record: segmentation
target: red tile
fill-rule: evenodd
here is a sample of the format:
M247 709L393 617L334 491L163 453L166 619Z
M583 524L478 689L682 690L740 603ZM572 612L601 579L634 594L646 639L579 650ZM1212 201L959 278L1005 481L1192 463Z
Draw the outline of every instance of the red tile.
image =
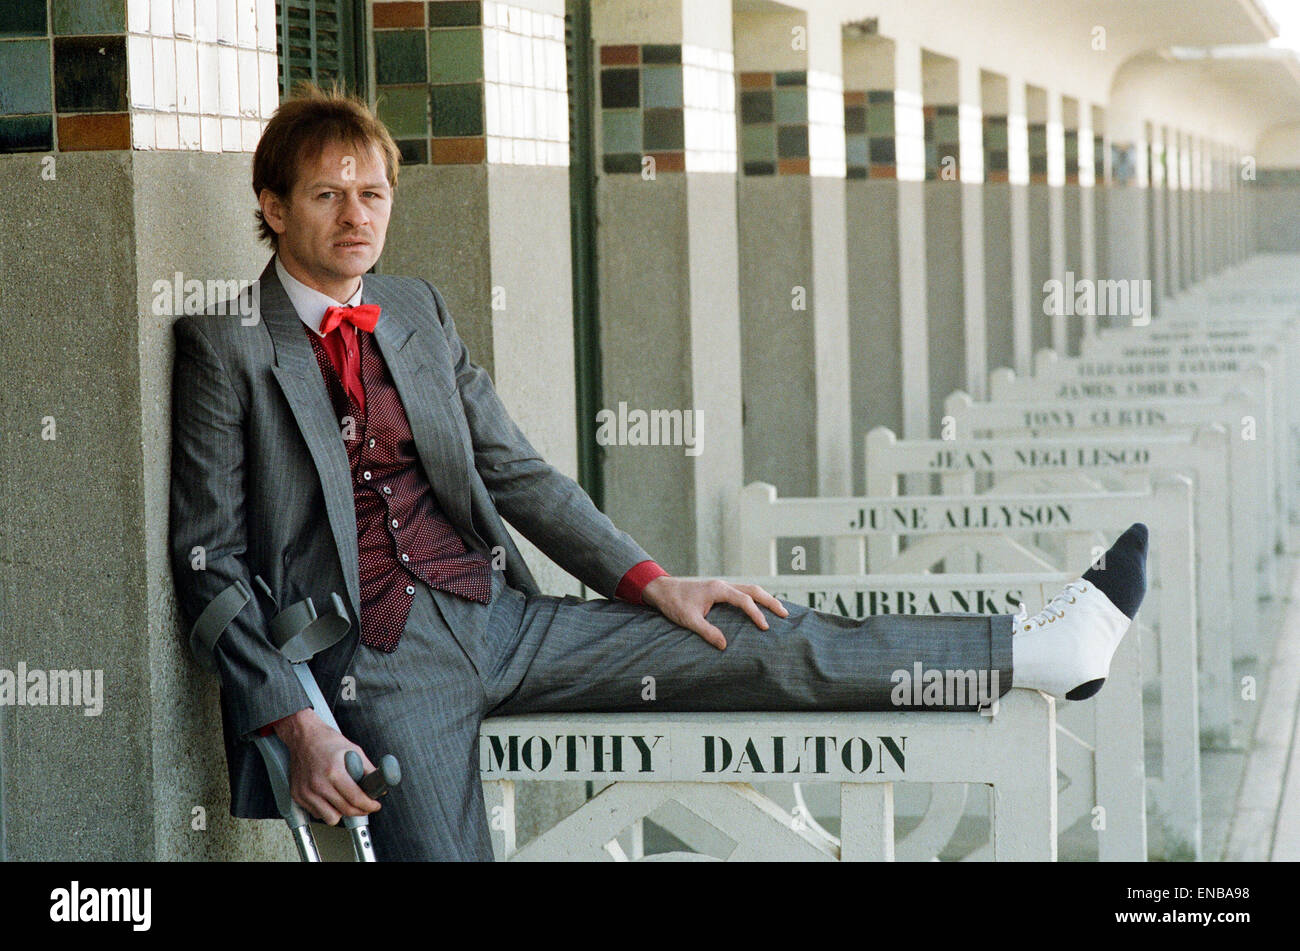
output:
M778 174L794 174L805 175L809 174L810 164L810 158L786 158L778 160Z
M462 137L458 138L435 138L431 140L430 160L432 164L478 164L485 161L486 153L486 141L484 137Z
M63 151L110 150L129 150L131 146L130 124L129 115L125 113L60 116L57 120L58 136L58 150Z
M684 152L678 151L669 151L667 152L654 152L648 153L655 161L656 172L685 172Z
M771 88L774 84L774 77L772 72L742 72L740 75L740 88L744 89L767 88Z
M373 7L373 24L376 29L390 28L425 27L424 2L374 2Z
M625 45L606 45L600 47L600 65L635 64L640 63L640 47L632 43Z

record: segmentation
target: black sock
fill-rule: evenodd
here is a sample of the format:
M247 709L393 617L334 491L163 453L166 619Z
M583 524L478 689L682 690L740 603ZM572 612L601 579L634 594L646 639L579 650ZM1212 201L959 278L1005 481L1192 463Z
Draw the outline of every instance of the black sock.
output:
M1137 612L1146 591L1145 565L1148 540L1148 529L1144 523L1133 523L1112 546L1082 577L1093 584L1127 617L1132 619Z

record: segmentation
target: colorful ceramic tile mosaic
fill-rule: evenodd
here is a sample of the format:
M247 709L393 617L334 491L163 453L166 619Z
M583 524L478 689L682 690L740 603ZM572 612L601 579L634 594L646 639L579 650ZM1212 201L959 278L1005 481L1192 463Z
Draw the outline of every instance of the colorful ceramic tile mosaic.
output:
M954 104L925 106L923 111L926 161L925 166L925 180L959 180L960 142L958 106Z
M731 54L687 44L609 44L599 47L598 107L601 167L604 174L639 174L652 167L656 175L660 172L709 171L736 171L733 59Z
M893 90L845 91L844 125L846 160L846 177L852 179L895 179L897 175L895 147L895 109Z
M566 166L568 162L567 85L563 18L489 0L433 0L423 3L374 1L372 5L376 110L396 139L405 164L513 164Z
M985 180L990 183L1007 183L1009 179L1009 145L1007 116L986 115L982 116Z

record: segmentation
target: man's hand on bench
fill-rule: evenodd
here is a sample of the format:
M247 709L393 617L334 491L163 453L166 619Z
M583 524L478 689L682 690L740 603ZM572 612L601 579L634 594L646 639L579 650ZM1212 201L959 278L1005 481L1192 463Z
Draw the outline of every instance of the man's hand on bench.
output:
M720 580L682 579L666 575L653 579L642 591L642 601L657 610L671 621L696 633L707 642L719 650L726 649L726 640L721 630L706 620L706 615L716 603L729 603L742 609L761 630L768 630L768 624L758 606L762 605L781 617L788 617L788 611L777 598L758 586L749 584L737 585Z
M313 710L308 708L276 722L273 729L289 749L292 800L329 825L336 825L343 816L360 816L379 811L381 804L366 794L347 772L344 761L347 751L354 751L361 755L367 774L375 769L362 749L325 724Z

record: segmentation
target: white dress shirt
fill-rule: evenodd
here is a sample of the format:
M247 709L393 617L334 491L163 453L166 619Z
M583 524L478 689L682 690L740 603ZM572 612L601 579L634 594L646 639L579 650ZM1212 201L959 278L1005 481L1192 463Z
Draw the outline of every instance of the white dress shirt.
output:
M361 302L363 281L358 286L357 290L348 301L342 303L294 278L284 267L277 255L275 259L276 272L297 314L304 324L319 336L323 338L320 328L326 311L329 307L340 306L356 306Z

